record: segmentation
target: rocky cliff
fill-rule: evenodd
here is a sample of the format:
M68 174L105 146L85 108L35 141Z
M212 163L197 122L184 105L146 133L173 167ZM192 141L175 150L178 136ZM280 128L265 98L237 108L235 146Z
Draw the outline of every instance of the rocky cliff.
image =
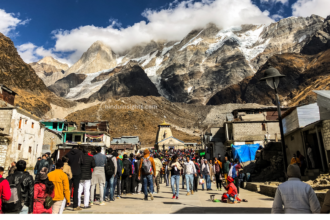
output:
M135 62L132 61L123 66L117 66L116 68L89 74L78 74L72 73L66 77L58 81L49 87L49 89L59 96L72 100L80 100L86 102L91 102L97 100L104 101L111 97L147 96L160 96L155 86L147 76L143 69Z
M70 88L74 88L85 80L87 76L86 74L78 74L72 73L67 76L57 81L52 85L48 87L50 91L54 92L57 95L61 97L65 97L70 91Z
M40 117L50 110L50 103L55 103L60 106L64 106L69 107L75 105L69 101L63 99L56 96L54 93L50 92L42 80L38 76L30 65L26 64L21 58L18 53L12 41L7 37L0 33L0 84L4 84L14 91L18 93L18 95L15 100L15 104L35 114Z
M38 76L42 79L46 86L49 86L65 76L64 74L65 72L69 67L68 65L60 62L53 58L54 57L47 56L38 61L39 62L30 63L30 66L34 69Z
M327 81L330 77L328 68L330 67L330 37L326 38L330 35L330 15L316 31L308 38L301 49L301 53L288 53L275 55L269 59L265 65L263 65L253 77L248 77L239 83L235 85L230 86L211 97L207 104L211 105L215 105L227 103L249 103L274 104L274 91L269 88L265 82L259 82L259 79L264 75L264 70L271 66L276 68L287 77L281 79L279 87L279 93L283 102L284 101L291 106L316 102L316 94L311 90L316 90L329 89Z
M253 77L249 77L237 84L229 87L219 92L211 98L207 104L210 105L218 105L228 103L256 103L268 105L272 105L275 104L275 98L274 91L264 82L258 81L264 76L264 72L268 67L272 66L279 70L281 74L285 75L286 77L280 79L278 91L281 101L286 101L288 105L292 106L311 103L316 101L316 94L311 91L314 90L318 90L329 89L328 80L330 77L330 50L328 50L315 55L309 55L288 53L286 54L275 55L268 60Z
M92 73L100 71L107 69L114 68L117 64L116 59L116 55L111 49L111 48L100 41L96 41L96 42L92 44L89 48L74 65L69 68L65 73L67 75L71 73Z
M309 37L308 41L307 42L303 48L302 47L301 53L306 54L313 55L317 54L322 51L324 51L328 49L330 49L330 16L328 16L324 21L323 25L316 31L316 33Z

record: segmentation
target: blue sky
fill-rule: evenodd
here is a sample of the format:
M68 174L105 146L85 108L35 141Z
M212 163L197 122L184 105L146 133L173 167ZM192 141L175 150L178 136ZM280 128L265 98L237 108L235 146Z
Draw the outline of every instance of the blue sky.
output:
M268 24L290 16L308 16L313 13L324 17L330 13L330 0L198 0L175 1L171 0L123 0L119 1L109 0L14 0L6 1L2 0L0 4L0 31L13 40L23 59L27 62L35 61L46 55L51 55L60 60L70 64L74 63L89 46L98 39L104 41L116 51L121 52L139 43L154 39L179 40L194 28L201 27L209 22L213 22L222 27L239 25L243 23Z

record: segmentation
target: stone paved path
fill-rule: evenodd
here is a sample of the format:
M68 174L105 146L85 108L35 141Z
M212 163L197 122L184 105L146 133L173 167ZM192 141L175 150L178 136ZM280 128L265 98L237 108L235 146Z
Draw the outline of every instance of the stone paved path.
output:
M91 209L84 209L80 211L72 211L72 208L68 208L63 214L226 214L231 213L235 214L244 213L257 214L270 213L273 201L273 198L262 195L258 193L240 189L240 198L249 200L247 203L244 202L237 204L215 203L210 201L210 195L214 194L216 199L221 199L221 196L224 191L203 191L199 190L195 195L186 196L186 190L182 190L180 185L180 194L178 200L170 198L172 197L171 187L166 187L164 183L161 186L160 193L154 195L154 200L143 201L143 194L135 195L131 195L123 196L122 198L110 203L107 201L105 206L99 206L97 201ZM212 189L215 189L215 184L212 184Z

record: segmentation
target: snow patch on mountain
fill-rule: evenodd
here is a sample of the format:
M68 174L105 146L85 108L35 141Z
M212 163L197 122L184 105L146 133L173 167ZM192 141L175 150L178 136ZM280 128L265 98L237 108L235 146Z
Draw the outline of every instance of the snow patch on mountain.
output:
M234 31L238 31L242 29L241 28L235 27L227 29L221 30L215 37L220 39L215 43L211 44L206 52L207 55L211 55L219 49L224 45L226 41L235 41L239 44L239 48L242 52L247 60L249 61L256 57L259 54L263 52L268 45L269 39L267 41L263 42L261 41L265 41L260 37L260 35L264 29L265 25L260 25L259 27L254 30L250 30L242 34L238 35L235 34Z
M94 73L88 73L86 78L82 83L77 86L73 88L70 88L70 90L66 97L65 98L67 99L76 100L84 98L87 98L92 94L96 92L106 83L107 79L105 80L100 81L92 83L93 79L94 79L100 75L100 74L108 72L110 72L115 68L110 68L112 69L109 69L101 71Z
M200 38L196 39L203 31L203 30L201 31L194 37L188 41L189 42L185 44L179 51L181 51L188 47L188 46L192 45L196 45L204 39Z

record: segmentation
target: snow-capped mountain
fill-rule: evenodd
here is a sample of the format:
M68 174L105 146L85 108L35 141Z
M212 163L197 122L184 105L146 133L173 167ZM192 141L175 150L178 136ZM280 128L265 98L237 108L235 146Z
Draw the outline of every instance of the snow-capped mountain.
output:
M79 97L87 98L107 83L107 80L92 83L94 79L100 75L99 71L103 70L107 72L117 66L125 66L131 61L137 62L156 87L159 94L172 101L181 102L206 104L213 95L229 86L237 84L245 78L253 76L264 63L273 55L284 53L299 53L309 38L322 26L324 18L313 15L309 17L292 17L283 19L278 22L267 25L245 25L226 29L222 29L212 24L202 29L191 31L182 41L166 42L160 42L152 41L146 44L136 46L122 54L116 54L111 49L105 54L107 58L100 62L99 49L102 43L98 42L94 43L76 64L71 67L66 73L95 73L86 78L84 82L76 88L71 88L67 98ZM99 64L92 63L97 59Z

